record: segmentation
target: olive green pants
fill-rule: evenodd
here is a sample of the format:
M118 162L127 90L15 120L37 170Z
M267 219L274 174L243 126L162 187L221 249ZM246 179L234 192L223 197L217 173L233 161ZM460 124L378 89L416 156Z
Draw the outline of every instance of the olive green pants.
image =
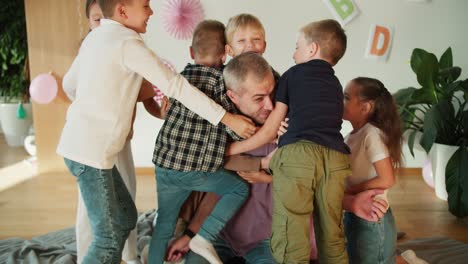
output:
M309 219L313 212L315 233L319 259L320 264L348 264L348 258L345 247L342 205L346 177L351 174L348 155L342 153L306 140L302 140L279 148L270 162L270 168L273 174L273 216L271 246L274 257L278 263L309 263L310 248L309 235Z

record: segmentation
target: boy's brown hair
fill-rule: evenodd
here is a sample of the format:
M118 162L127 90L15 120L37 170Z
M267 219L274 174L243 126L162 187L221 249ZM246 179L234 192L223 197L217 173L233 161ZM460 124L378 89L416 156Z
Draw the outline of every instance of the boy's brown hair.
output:
M216 56L223 55L225 52L226 39L224 33L225 29L224 24L218 21L214 20L204 20L198 24L194 31L192 42L192 49L194 53L198 56L202 58L209 56Z
M228 21L226 28L226 36L227 42L228 44L232 42L233 35L235 31L239 28L249 27L253 27L258 29L263 32L263 36L265 37L265 32L264 28L262 24L258 18L250 14L247 14L243 13L245 14L240 14L230 18Z
M317 43L320 48L322 57L329 60L334 65L342 58L346 50L347 42L347 38L344 30L338 22L332 19L328 19L310 23L305 26L300 30L304 35L305 40L309 44L313 42Z
M128 3L132 1L133 0L97 0L98 3L103 13L103 15L105 18L109 18L113 16L115 7L118 3Z

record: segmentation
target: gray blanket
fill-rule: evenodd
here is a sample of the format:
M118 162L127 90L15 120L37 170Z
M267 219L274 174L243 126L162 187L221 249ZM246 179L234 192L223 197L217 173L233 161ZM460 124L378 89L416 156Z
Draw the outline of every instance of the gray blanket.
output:
M409 249L413 250L419 258L423 259L431 264L464 264L468 263L468 244L462 243L462 242L443 237L435 237L433 238L415 239L402 243L398 245L398 249L402 252Z
M27 263L30 264L43 264L56 263L54 264L76 263L76 255L75 232L74 227L62 230L36 237L30 240L26 240L18 238L12 238L0 241L0 263L13 264ZM418 256L431 264L460 264L468 263L468 244L446 238L427 238L411 240L398 245L399 251L402 252L408 249L412 249ZM152 210L147 212L140 214L138 220L138 242L137 247L140 255L145 246L150 242L153 226L153 220L156 212Z
M12 238L4 240L0 240L0 263L11 264L47 264L51 263L58 264L63 264L76 263L76 255L75 232L74 227L50 233L27 240L19 238ZM138 219L138 252L140 253L150 240L152 232L152 223L156 212L152 210L141 214Z

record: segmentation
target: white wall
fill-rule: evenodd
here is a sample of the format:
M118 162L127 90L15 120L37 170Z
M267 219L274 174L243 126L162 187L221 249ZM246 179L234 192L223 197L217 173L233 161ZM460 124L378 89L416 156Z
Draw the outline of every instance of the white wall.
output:
M408 63L413 48L422 48L434 53L439 57L446 48L451 46L454 54L454 64L463 68L462 78L468 78L468 36L466 27L468 26L468 0L431 0L427 3L417 3L406 0L355 0L362 13L344 27L348 37L348 46L345 56L335 67L336 73L343 85L353 78L359 76L373 77L382 80L392 93L401 88L412 86L419 87ZM251 13L260 18L266 30L267 49L264 55L273 67L281 73L293 65L292 55L295 45L296 32L302 26L311 21L334 17L321 0L272 1L268 0L202 0L206 18L213 19L226 23L229 17L241 13ZM182 41L174 39L164 31L161 20L161 5L166 2L154 0L150 2L155 14L150 19L145 39L149 47L155 50L160 56L169 60L179 72L190 60L188 50L190 40ZM162 123L146 114L140 105L135 125L135 133L133 144L135 163L137 167L153 167L151 161L155 139ZM391 52L388 61L384 63L366 60L364 54L370 28L372 23L393 26L395 34ZM405 146L406 167L421 167L426 155L421 151L416 151L416 158L412 157ZM352 127L345 122L342 132L346 135Z

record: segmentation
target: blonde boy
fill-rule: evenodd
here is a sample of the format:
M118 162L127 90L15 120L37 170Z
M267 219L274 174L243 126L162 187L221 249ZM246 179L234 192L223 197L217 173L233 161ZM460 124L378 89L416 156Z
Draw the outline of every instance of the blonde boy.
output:
M57 150L65 158L65 162L72 174L76 176L87 211L93 233L93 240L82 263L120 263L122 249L130 231L135 227L137 214L135 205L115 165L117 154L122 150L131 127L132 114L143 78L157 85L168 96L177 98L182 103L214 124L221 122L231 127L243 137L255 133L255 126L244 117L238 117L228 113L224 109L188 83L182 76L172 73L144 43L139 33L145 33L148 20L153 13L148 0L99 0L99 4L105 18L101 20L101 25L89 33L83 42L77 56L63 80L63 88L76 90L76 98L69 107L65 123Z
M341 59L346 49L346 36L339 23L333 20L323 20L306 25L301 29L294 57L296 64L283 74L277 86L275 108L262 128L250 139L232 144L227 152L231 154L241 153L262 145L274 139L281 122L287 115L290 121L287 133L280 137L278 150L273 157L269 166L273 174L273 229L271 243L273 254L278 263L308 263L310 250L309 239L309 215L313 212L320 263L348 263L345 245L342 218L342 202L344 194L344 178L350 174L348 157L349 151L340 132L343 112L343 97L342 86L334 74L333 66Z
M264 28L262 24L257 17L250 14L239 14L229 19L226 28L226 41L227 39L226 50L227 54L232 57L235 57L243 53L250 51L263 55L266 49L265 32Z

